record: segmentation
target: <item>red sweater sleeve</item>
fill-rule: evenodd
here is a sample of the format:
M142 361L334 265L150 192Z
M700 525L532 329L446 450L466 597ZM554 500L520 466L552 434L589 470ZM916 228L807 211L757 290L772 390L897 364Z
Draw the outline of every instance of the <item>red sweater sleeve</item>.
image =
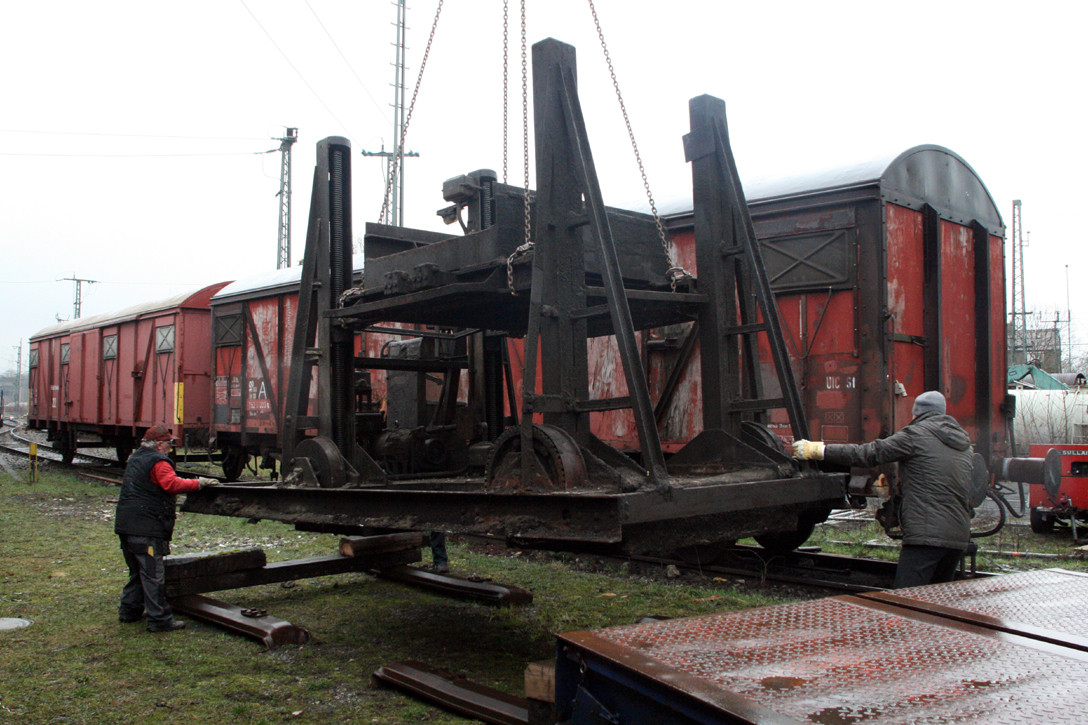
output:
M195 479L187 479L179 478L170 464L166 461L158 461L152 468L150 477L153 482L168 493L173 494L185 493L199 489L199 481Z

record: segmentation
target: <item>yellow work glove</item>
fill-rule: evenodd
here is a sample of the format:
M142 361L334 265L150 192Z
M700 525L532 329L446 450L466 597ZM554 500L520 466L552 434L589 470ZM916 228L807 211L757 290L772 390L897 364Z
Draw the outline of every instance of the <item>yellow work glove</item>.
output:
M204 477L198 477L199 486L200 490L210 486L217 486L220 482L216 479Z
M793 458L801 460L823 460L825 444L820 441L810 441L801 439L797 440L793 443Z

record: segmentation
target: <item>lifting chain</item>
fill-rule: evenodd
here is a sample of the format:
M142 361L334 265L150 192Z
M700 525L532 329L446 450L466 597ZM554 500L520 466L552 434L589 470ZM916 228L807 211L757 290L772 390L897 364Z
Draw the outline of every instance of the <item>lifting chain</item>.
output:
M522 81L521 85L522 103L523 158L524 242L514 250L507 260L507 277L508 287L512 295L517 295L514 285L513 264L516 259L525 255L533 249L533 243L531 238L529 166L528 105L528 67L527 44L526 11L526 0L521 0L520 6L521 16L521 67Z
M508 89L508 60L509 32L508 28L509 22L509 0L503 0L503 160L502 183L507 184L508 164L508 100L509 96Z
M383 224L389 208L394 180L403 156L403 151L407 133L419 92L421 83L442 9L444 0L439 0L435 15L421 63L410 103L393 160L391 164L381 211L378 222Z
M621 92L618 81L595 6L593 0L587 0L601 45L603 53L631 143L658 234L667 259L672 260L672 249L659 216L641 157ZM683 267L677 265L669 268L666 273L671 289L675 293L678 280L692 277Z

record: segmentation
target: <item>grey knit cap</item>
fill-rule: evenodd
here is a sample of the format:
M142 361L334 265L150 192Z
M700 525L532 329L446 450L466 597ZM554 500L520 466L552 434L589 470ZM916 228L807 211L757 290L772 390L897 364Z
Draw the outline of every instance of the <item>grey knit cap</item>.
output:
M939 391L927 391L917 396L913 404L912 411L912 415L916 417L924 413L935 411L941 414L946 413L946 399Z

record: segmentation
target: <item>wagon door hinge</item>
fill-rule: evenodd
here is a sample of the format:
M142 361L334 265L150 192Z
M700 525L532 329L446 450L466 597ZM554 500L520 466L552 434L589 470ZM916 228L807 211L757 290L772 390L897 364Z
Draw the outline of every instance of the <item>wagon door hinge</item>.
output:
M892 338L894 342L901 342L925 347L928 345L926 336L911 335L902 333L893 333Z

